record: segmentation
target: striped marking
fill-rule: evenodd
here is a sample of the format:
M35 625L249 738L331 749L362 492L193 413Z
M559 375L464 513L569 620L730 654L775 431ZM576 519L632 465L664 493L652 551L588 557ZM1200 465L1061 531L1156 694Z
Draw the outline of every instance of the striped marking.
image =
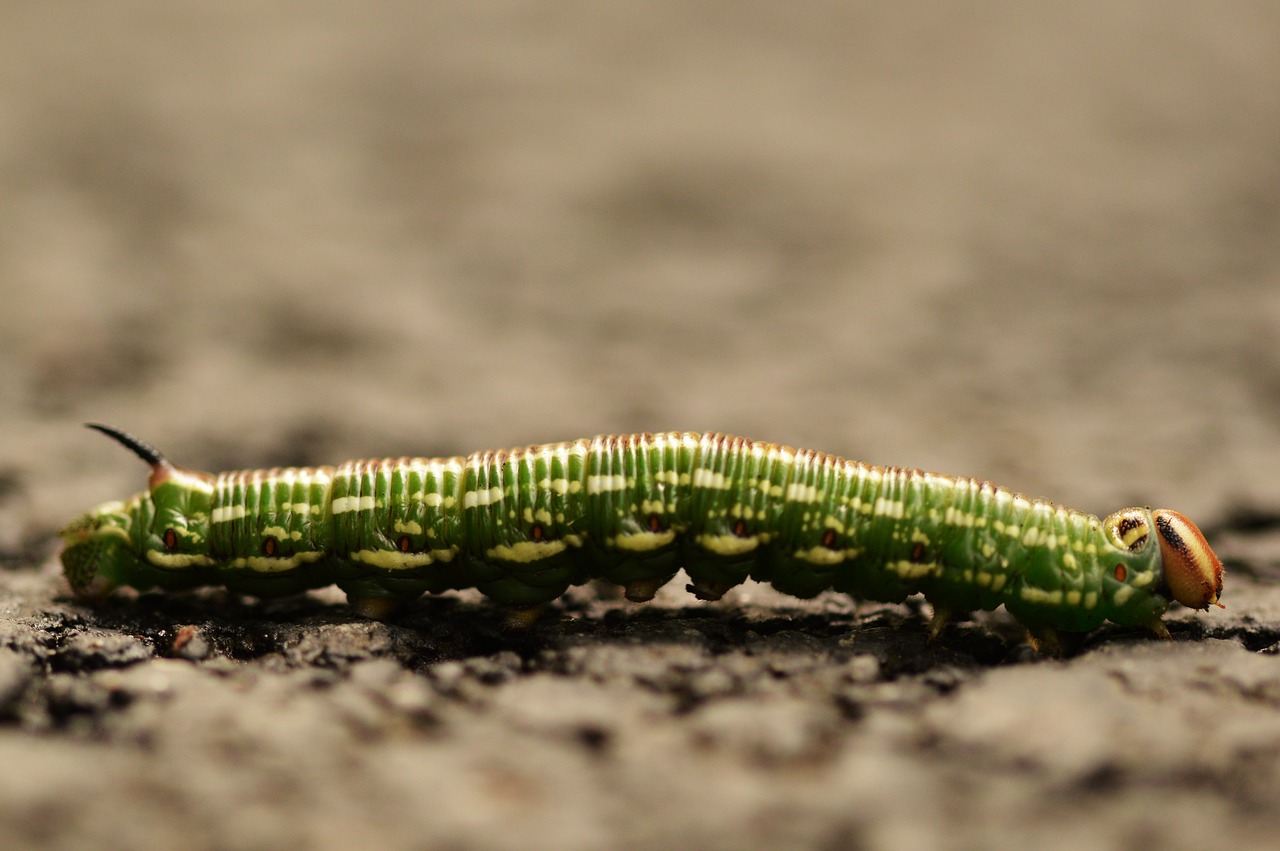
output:
M626 476L620 475L592 475L587 477L587 494L594 494L624 490L627 486Z
M907 560L898 560L887 563L886 567L900 577L906 579L915 579L939 573L939 565L935 563L923 562L918 563Z
M349 559L384 570L391 571L427 566L438 561L450 561L454 555L454 551L449 549L420 552L401 552L397 550L363 549L348 554Z
M195 566L200 567L213 567L216 563L211 557L202 554L170 553L150 549L145 552L147 560L158 567L166 569L183 569Z
M1055 606L1061 605L1063 598L1063 590L1049 591L1031 586L1024 586L1019 592L1022 599L1035 604Z
M282 573L296 568L303 564L313 562L323 558L326 554L320 551L306 551L295 553L289 556L283 557L251 556L232 559L228 564L234 568L242 568L257 573Z
M703 468L697 468L692 475L692 486L696 488L703 488L721 490L729 489L730 484L724 473Z
M500 561L522 563L536 562L558 554L564 551L568 545L564 539L545 541L525 541L517 542L511 545L500 545L486 550L486 556Z
M185 489L193 490L208 494L213 494L215 485L202 474L193 473L177 468L171 468L168 476L167 483Z
M676 531L673 529L662 532L645 531L620 534L614 539L614 546L620 549L635 552L643 552L657 549L672 544L676 537Z
M491 488L468 491L463 496L463 509L471 509L503 501L504 490L500 486Z
M739 555L757 549L761 542L759 536L741 537L732 534L722 535L703 534L696 537L696 542L707 551L720 555Z
M788 501L808 503L817 502L819 495L818 490L816 486L799 483L793 483L787 486L785 493L785 497Z
M246 507L242 504L234 504L227 506L220 506L213 509L210 515L210 523L217 524L229 522L243 518L246 514Z
M812 564L821 565L833 565L841 563L848 557L856 556L859 550L852 550L848 551L828 548L821 546L817 546L807 549L794 551L794 556Z
M900 519L904 517L905 513L905 503L901 501L892 501L880 498L875 501L872 513L879 517L885 517L895 519Z
M356 511L372 511L375 507L375 500L372 495L366 496L354 496L340 497L332 500L331 513L336 515Z

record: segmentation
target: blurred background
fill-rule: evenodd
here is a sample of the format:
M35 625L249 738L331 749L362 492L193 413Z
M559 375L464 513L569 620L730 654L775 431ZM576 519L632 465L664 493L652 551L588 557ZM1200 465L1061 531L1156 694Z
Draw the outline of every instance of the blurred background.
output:
M190 467L213 468L338 461L357 456L457 453L622 430L722 430L883 462L976 476L1099 513L1133 502L1170 505L1210 524L1240 506L1280 507L1280 289L1280 5L1269 2L909 2L457 3L43 2L0 6L0 548L30 547L83 507L142 487L139 463L79 424L98 419L135 432Z

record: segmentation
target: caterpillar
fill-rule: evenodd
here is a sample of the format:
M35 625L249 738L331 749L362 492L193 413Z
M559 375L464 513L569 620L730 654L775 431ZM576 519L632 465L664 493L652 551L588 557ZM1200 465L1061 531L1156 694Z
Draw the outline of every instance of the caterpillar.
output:
M599 578L621 585L631 601L647 601L683 566L695 596L713 601L750 576L803 599L832 588L862 600L896 602L920 592L932 607L931 638L953 617L1004 606L1041 648L1056 648L1060 632L1088 632L1107 620L1170 637L1162 618L1171 599L1197 610L1220 604L1223 566L1194 522L1174 510L1127 507L1103 519L978 480L867 464L823 453L714 433L673 433L609 436L446 458L396 458L350 461L335 467L279 468L210 474L181 468L135 437L107 425L88 424L131 450L151 467L148 490L94 509L62 529L64 573L75 595L99 599L118 587L181 589L214 584L261 597L338 584L358 614L381 618L422 594L473 586L508 609L512 622L531 624L542 607L573 585Z

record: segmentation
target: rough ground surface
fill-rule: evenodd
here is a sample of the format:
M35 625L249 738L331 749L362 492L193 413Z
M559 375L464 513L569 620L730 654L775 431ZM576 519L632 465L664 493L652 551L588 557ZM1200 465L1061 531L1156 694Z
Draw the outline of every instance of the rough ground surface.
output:
M1280 10L1266 2L1079 3L562 3L217 4L196 9L141 1L9 3L0 8L0 759L0 845L6 848L596 848L745 847L1272 848L1280 827L1280 345ZM754 585L707 606L670 587L650 606L629 606L605 589L579 588L530 634L503 632L500 613L472 595L426 600L389 624L352 618L333 591L264 604L219 593L125 595L96 610L67 599L54 559L53 531L74 513L142 487L139 462L78 425L89 418L125 426L197 469L326 462L367 455L446 454L624 430L723 430L889 463L974 475L1095 512L1157 502L1197 518L1229 563L1225 612L1171 614L1172 643L1107 627L1059 661L1035 657L1002 613L955 625L930 645L919 608L791 600Z

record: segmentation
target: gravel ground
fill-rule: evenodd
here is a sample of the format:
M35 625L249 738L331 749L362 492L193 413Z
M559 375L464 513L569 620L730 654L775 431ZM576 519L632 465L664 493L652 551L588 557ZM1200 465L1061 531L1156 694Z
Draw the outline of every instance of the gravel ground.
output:
M201 9L140 0L110 4L10 3L0 9L0 771L0 843L6 848L1005 848L1270 848L1280 829L1280 384L1280 106L1280 7L1265 2L1029 4L1018 2L608 4L222 3ZM69 599L55 560L54 530L74 514L143 486L140 463L78 424L117 423L200 470L331 462L362 456L448 454L619 431L722 430L882 462L971 475L1101 514L1132 503L1175 507L1199 521L1228 564L1224 611L1171 613L1172 643L1113 626L1090 635L1061 660L1036 656L1003 612L953 625L930 644L922 606L858 605L834 595L801 602L752 584L705 605L672 585L645 607L622 602L613 588L576 588L530 633L504 631L501 612L470 593L424 600L387 624L354 618L334 590L266 603L221 593L123 594L96 609Z

